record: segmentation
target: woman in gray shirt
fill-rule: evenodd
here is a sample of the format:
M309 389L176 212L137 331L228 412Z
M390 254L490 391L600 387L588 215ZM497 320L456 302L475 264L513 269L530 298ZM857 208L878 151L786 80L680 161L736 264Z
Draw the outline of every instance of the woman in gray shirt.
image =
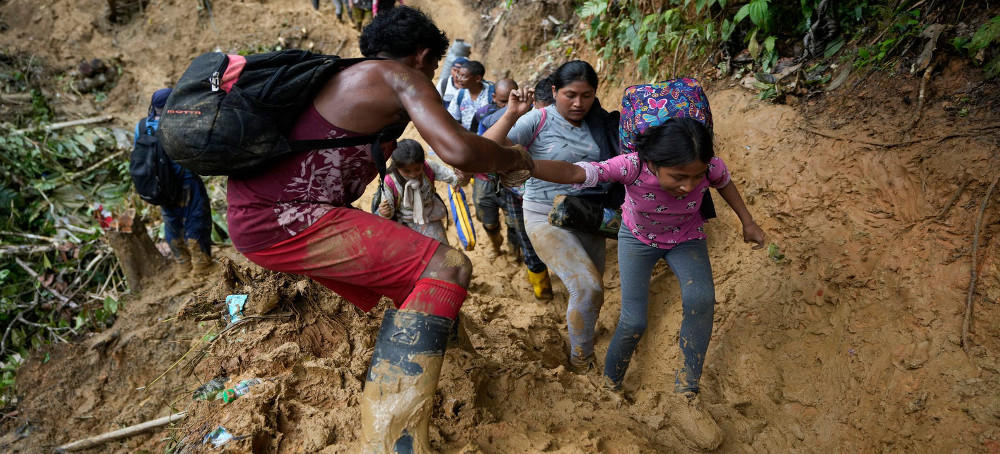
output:
M603 300L603 274L605 266L605 238L599 235L569 231L549 224L548 217L554 198L559 194L578 195L582 192L571 185L557 184L532 178L527 181L523 207L526 232L538 256L565 284L570 294L566 316L570 342L570 366L574 371L584 372L593 366L595 326ZM602 151L589 126L588 114L608 116L596 101L597 75L590 64L577 60L561 65L551 76L555 103L543 109L530 111L531 94L513 93L507 111L483 136L503 144L518 144L524 146L534 159L595 162L608 157L609 150Z

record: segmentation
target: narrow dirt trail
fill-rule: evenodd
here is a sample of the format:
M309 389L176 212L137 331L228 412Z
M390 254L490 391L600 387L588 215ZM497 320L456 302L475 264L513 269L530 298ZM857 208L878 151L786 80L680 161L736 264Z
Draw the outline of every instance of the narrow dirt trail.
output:
M738 219L716 196L719 217L707 226L717 299L714 330L702 381L703 399L727 436L718 452L998 452L997 416L1000 412L999 312L992 303L979 306L970 356L958 344L969 274L971 233L991 169L998 169L997 134L973 134L972 127L990 122L989 111L958 120L933 101L914 137L932 139L904 146L878 147L860 141L890 140L909 123L912 110L899 96L914 91L913 81L874 80L849 96L838 93L794 107L765 103L721 80L707 85L716 123L716 153L726 161L753 214L777 249L755 251L742 242ZM34 356L19 373L20 413L3 421L0 449L20 453L47 453L55 445L184 410L191 416L170 429L106 446L104 452L165 452L217 452L200 440L218 425L245 439L228 443L221 452L355 452L359 431L357 406L383 306L366 315L310 280L267 272L247 264L230 249L221 247L222 271L203 282L162 281L127 303L113 328L73 344L52 346L48 363ZM681 318L678 283L662 263L652 277L649 327L635 355L621 395L601 389L599 372L577 375L566 370L566 291L557 280L552 302L534 301L522 265L479 249L469 252L476 272L463 313L474 349L448 350L431 427L433 445L444 452L692 452L666 418L678 355L677 338ZM145 94L175 78L192 56L217 46L227 49L284 38L345 55L356 52L356 34L335 20L329 3L317 14L303 1L217 2L212 18L177 0L152 3L146 20L109 30L96 29L101 1L45 2L40 10L27 0L10 0L0 10L13 29L0 35L0 43L63 61L117 53L127 73L102 108L121 116L122 126L144 111ZM524 82L540 71L539 56L517 54L519 45L530 41L532 6L499 23L485 61ZM270 307L278 319L258 319L224 333L215 320L196 321L199 315L211 314L227 294L242 292ZM450 36L477 40L480 16L458 0L406 2L427 9ZM597 356L601 363L621 308L615 243L609 241L605 303L598 322ZM253 392L229 404L192 400L194 388L218 376L265 379ZM992 223L983 237L980 284L991 302L1000 296L997 225ZM958 66L947 68L933 87L940 93L974 96L984 89L965 80ZM615 106L624 85L601 87L605 106ZM357 205L367 208L373 186ZM969 134L938 141L952 131Z

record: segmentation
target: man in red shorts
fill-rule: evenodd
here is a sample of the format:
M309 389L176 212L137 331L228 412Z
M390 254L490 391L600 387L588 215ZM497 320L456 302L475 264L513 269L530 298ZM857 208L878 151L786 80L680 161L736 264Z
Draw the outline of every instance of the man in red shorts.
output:
M408 452L429 450L428 424L447 339L468 290L472 265L464 254L392 221L351 207L378 173L368 145L318 150L291 154L251 177L228 179L228 229L236 250L266 269L309 276L367 312L385 295L398 307L387 311L378 335L362 399L362 449L366 452ZM431 79L448 45L447 37L424 13L402 5L380 14L362 32L359 43L364 56L384 58L355 64L337 73L323 88L293 130L290 140L324 139L375 134L387 127L405 126L410 120L441 160L466 173L523 171L534 166L524 149L498 145L462 128L445 110ZM383 148L383 156L390 156L395 143Z

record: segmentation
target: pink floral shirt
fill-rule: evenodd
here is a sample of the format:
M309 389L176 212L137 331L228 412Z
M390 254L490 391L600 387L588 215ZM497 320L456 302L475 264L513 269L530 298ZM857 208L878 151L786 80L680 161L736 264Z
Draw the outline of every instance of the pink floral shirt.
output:
M656 177L645 165L641 165L635 152L618 156L602 162L579 162L575 164L586 171L587 179L580 187L590 187L607 182L620 182L626 187L626 196L622 208L622 221L635 237L645 244L662 249L670 249L675 245L686 241L706 238L703 228L704 220L699 212L704 195L710 187L721 188L730 183L730 177L727 166L719 157L710 159L706 176L690 193L682 197L675 196L662 189Z
M299 234L336 207L348 207L362 195L368 184L376 178L377 170L370 155L371 145L356 146L317 150L291 154L271 164L266 170L247 177L229 177L227 190L229 233L234 246L239 252L252 252L264 249ZM337 127L326 121L312 106L302 115L289 137L293 140L335 138L355 136L360 134ZM383 145L383 154L389 157L395 147L395 142Z

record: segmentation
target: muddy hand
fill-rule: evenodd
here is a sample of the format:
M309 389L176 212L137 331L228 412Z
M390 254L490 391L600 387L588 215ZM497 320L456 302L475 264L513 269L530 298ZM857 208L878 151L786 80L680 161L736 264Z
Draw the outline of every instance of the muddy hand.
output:
M529 172L533 171L535 167L531 154L521 145L517 144L511 147L517 154L517 158L512 163L506 172L510 172L516 170L525 170Z
M751 221L751 222L743 227L744 243L757 243L753 248L755 250L764 248L766 236L762 229L756 223Z
M470 181L473 175L464 172L458 169L453 169L458 181L455 186L459 187L463 187L467 185Z
M530 171L526 170L515 170L517 171L502 172L498 173L499 181L504 187L511 188L517 188L524 184L525 181L531 177Z

